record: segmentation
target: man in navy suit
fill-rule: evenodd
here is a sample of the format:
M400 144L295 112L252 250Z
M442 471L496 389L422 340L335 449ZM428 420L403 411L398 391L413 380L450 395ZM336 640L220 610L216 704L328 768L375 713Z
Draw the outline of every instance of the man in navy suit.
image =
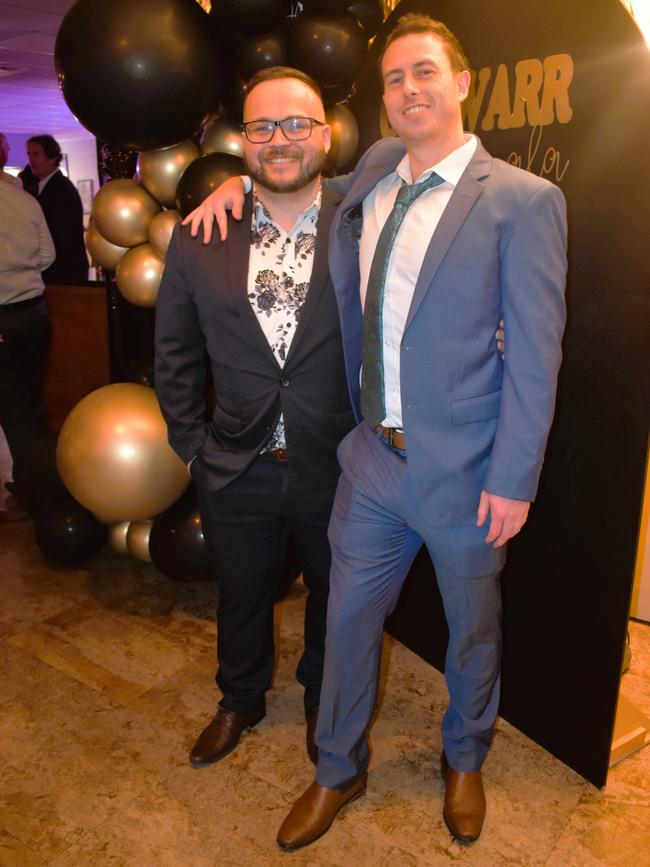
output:
M322 187L320 173L331 140L318 84L297 70L278 67L260 71L247 85L243 131L245 162L256 183L244 204L244 221L232 225L227 243L202 244L184 229L174 231L156 306L156 389L173 448L189 466L197 491L203 529L220 577L217 622L218 685L222 694L217 712L193 745L189 759L196 769L218 762L236 748L244 731L256 725L264 716L274 664L273 611L289 530L293 535L309 592L305 610L304 645L296 676L304 689L307 753L317 762L314 734L321 685L330 559L327 528L338 477L336 446L355 424L346 385L336 301L327 266L328 234L341 195ZM213 411L207 413L205 353L209 358L216 399Z
M326 831L341 807L365 791L369 754L366 733L375 704L384 619L393 608L414 556L424 542L434 563L450 633L445 669L450 701L442 725L442 774L447 782L443 815L454 838L466 843L478 839L486 810L480 769L489 748L498 707L501 640L499 579L508 541L522 528L535 495L553 412L565 317L566 229L564 196L552 184L490 156L476 138L462 132L461 107L470 83L468 63L456 38L445 26L422 15L408 15L390 33L382 60L383 98L389 120L400 138L379 141L363 156L347 184L347 192L333 224L330 245L330 270L337 295L349 388L359 424L339 445L341 473L329 530L332 564L324 676L316 739L320 751L316 780L297 801L279 831L278 844L288 850L307 845ZM502 359L492 338L500 316L505 320L506 354Z

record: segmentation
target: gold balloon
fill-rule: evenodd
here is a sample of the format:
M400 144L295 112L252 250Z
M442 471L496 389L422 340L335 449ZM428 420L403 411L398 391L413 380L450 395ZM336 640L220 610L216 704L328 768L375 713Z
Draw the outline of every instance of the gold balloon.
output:
M164 267L164 259L159 256L150 243L145 243L128 250L118 264L116 270L116 283L123 296L133 304L143 307L154 307Z
M105 239L99 232L96 227L94 221L90 220L86 234L86 245L88 252L94 261L104 268L114 270L121 258L128 249L128 247L124 247L113 244Z
M149 229L149 239L153 248L158 255L165 258L173 230L175 226L181 219L178 211L173 209L163 211L154 218Z
M119 179L110 181L100 188L93 202L92 217L100 234L111 243L123 247L131 247L147 241L149 226L153 218L160 210L160 206L144 188L131 180Z
M74 498L104 523L146 520L170 507L182 494L189 484L188 470L167 443L167 429L153 389L137 384L121 383L106 386L90 393L77 404L65 420L57 443L57 466L65 485Z
M345 105L336 105L326 111L326 121L331 126L332 136L331 159L337 167L346 165L356 153L359 141L359 131L357 122L353 113Z
M182 174L189 164L199 157L200 153L195 144L188 140L175 146L158 150L144 151L139 154L137 165L137 174L146 190L161 204L170 207L174 205L175 201L176 188Z
M145 562L151 562L151 557L149 551L149 542L152 525L152 521L135 521L130 523L126 539L129 554L138 560Z
M238 157L243 157L243 143L239 126L226 118L219 118L205 126L201 139L201 150L204 155L215 153L222 153L231 154Z
M109 546L113 552L125 556L129 554L127 542L127 534L131 521L123 521L111 525L108 530Z

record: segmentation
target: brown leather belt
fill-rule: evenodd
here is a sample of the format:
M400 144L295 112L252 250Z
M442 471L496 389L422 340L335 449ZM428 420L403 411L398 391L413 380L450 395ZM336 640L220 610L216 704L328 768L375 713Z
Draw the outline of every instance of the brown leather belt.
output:
M284 464L288 462L289 458L288 454L288 450L285 448L274 448L262 452L260 456L273 460L278 463Z
M386 440L390 446L402 450L406 450L406 444L404 431L397 428L387 428L377 424L374 429Z

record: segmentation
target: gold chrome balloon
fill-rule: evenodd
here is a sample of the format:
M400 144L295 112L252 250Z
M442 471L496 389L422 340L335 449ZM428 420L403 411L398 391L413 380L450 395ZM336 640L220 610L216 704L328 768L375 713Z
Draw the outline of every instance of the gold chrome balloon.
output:
M116 245L108 241L100 234L95 225L94 221L91 220L88 226L85 239L88 252L94 261L98 263L101 267L111 270L115 270L118 262L124 254L129 248Z
M131 180L119 179L110 181L100 188L93 202L92 217L100 234L111 243L123 247L131 247L147 241L149 226L154 216L160 211L160 207L153 197L141 186Z
M110 549L115 553L125 556L129 554L127 543L127 534L131 521L123 521L111 525L108 529L108 537Z
M201 139L201 150L204 155L214 153L222 153L231 154L238 157L243 157L243 143L239 126L226 118L218 118L205 126Z
M356 153L359 141L359 131L357 122L353 113L345 105L335 105L326 111L326 120L332 131L332 138L331 155L337 167L346 165Z
M149 228L149 240L153 248L158 255L165 258L174 227L181 219L178 211L173 209L163 211L155 216Z
M151 562L151 557L149 551L149 540L153 521L134 521L130 523L126 539L129 554L138 560L145 562Z
M189 484L188 470L167 443L167 426L161 414L154 390L143 385L121 383L105 386L89 394L76 405L65 420L57 443L57 466L64 483L74 498L104 523L147 520L165 510L181 496Z
M170 207L174 206L176 189L179 180L186 167L200 155L198 148L192 141L187 140L175 146L158 150L143 151L139 155L137 163L137 174L143 186L160 204Z
M156 252L151 244L147 242L131 249L125 254L118 264L116 270L116 280L118 288L124 297L135 305L143 307L154 307L164 267L164 259Z

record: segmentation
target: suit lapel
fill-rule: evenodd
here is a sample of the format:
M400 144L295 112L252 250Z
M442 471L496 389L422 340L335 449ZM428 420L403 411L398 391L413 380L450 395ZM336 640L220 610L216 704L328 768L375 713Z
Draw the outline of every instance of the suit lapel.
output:
M289 364L296 352L321 297L329 278L328 253L330 227L340 198L322 184L322 200L317 222L317 230L315 251L309 289L304 303L300 311L299 322L286 358L285 367Z
M251 337L272 363L280 368L249 300L247 290L250 255L252 208L252 192L246 196L242 221L230 220L228 229L229 234L226 246L228 263L228 291L232 307L240 317L243 325L247 328ZM219 280L219 275L215 274L215 279Z
M455 188L429 243L416 284L404 330L408 329L420 306L450 246L471 210L480 196L483 188L480 180L489 174L491 159L479 142L477 150Z

